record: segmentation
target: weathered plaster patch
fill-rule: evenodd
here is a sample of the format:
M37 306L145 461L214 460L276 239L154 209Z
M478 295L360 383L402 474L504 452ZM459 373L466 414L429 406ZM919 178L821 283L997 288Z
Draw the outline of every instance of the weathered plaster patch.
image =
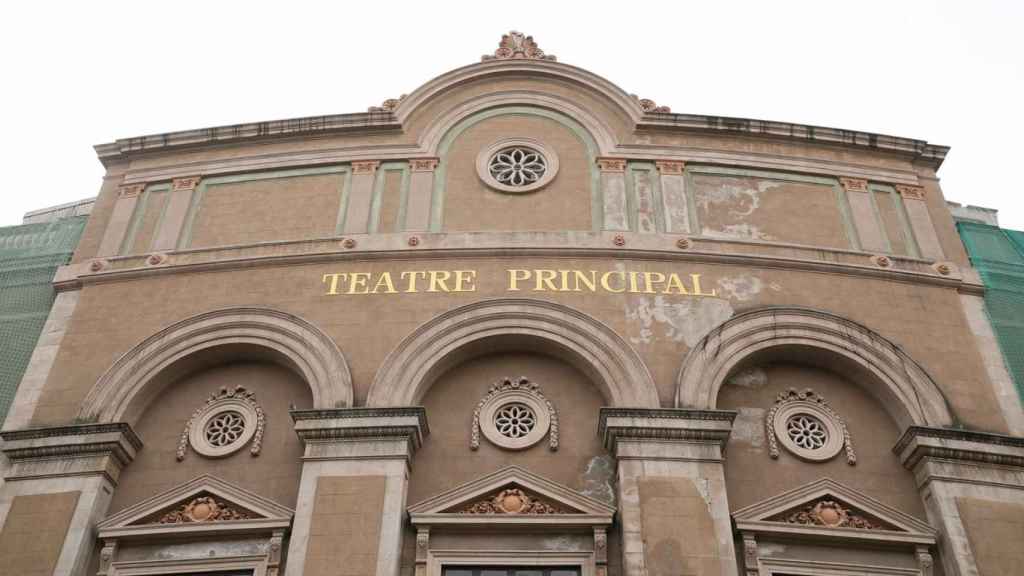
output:
M728 205L726 216L735 223L722 225L718 230L702 226L702 234L713 237L739 237L763 240L773 240L775 239L748 222L742 222L759 208L762 194L783 184L759 179L754 186L748 185L724 183L706 188L696 198L697 206L706 213L711 213L713 209L721 205Z
M542 547L547 550L568 551L574 551L579 548L574 540L568 536L563 535L544 538L542 541Z
M764 425L766 412L763 408L741 407L737 409L737 415L734 421L731 435L731 439L748 444L758 452L762 451L765 444L765 430Z
M615 464L611 456L603 455L590 459L582 476L582 488L581 493L586 496L614 506L616 502L615 477Z
M720 278L717 282L719 288L718 293L729 298L742 301L750 300L762 292L763 288L763 281L758 277L750 275L740 275L742 276L724 277Z
M768 557L777 556L785 553L787 546L785 545L773 543L766 543L758 542L758 549L759 555Z
M674 342L681 342L691 348L710 331L733 315L733 309L729 301L721 298L692 298L676 302L661 295L652 297L636 297L625 303L626 320L635 327L636 336L629 337L634 344L647 344L658 338L667 338Z
M757 389L766 385L768 381L767 373L761 368L756 367L743 370L733 375L727 380L727 384L739 386L753 389Z

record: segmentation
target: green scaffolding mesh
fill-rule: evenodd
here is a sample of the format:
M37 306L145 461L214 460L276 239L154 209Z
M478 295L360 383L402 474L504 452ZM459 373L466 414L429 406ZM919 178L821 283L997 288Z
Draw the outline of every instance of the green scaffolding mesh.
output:
M0 423L5 418L45 323L55 297L51 282L58 267L68 263L86 222L85 215L46 223L30 224L0 228Z
M962 221L957 223L959 231L974 267L978 270L986 289L985 300L986 308L1008 368L1015 382L1019 394L1024 398L1024 232L1013 231L978 223Z

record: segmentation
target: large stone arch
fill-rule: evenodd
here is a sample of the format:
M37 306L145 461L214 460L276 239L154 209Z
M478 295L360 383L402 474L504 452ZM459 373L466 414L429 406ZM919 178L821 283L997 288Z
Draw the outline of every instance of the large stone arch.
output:
M714 329L689 351L678 374L676 392L676 407L715 409L720 389L726 379L747 361L760 355L769 355L786 350L800 349L806 357L822 354L847 369L859 372L867 377L860 379L881 402L900 426L950 426L954 421L946 399L930 376L898 346L867 327L828 312L796 307L770 307L749 311L735 316Z
M449 368L473 355L505 346L542 351L549 354L553 352L578 368L598 386L609 403L615 406L655 408L660 404L652 377L636 351L612 329L592 317L564 305L533 299L498 299L483 301L456 308L438 316L417 328L388 355L372 383L367 400L368 407L416 405L436 378Z
M267 308L241 307L217 310L197 315L169 326L142 341L118 359L110 369L100 377L85 399L79 413L79 420L105 422L125 421L132 423L168 382L159 376L170 367L206 351L242 347L264 352L266 358L285 365L301 376L311 389L314 408L351 407L353 394L350 371L343 355L331 338L307 321L294 315Z

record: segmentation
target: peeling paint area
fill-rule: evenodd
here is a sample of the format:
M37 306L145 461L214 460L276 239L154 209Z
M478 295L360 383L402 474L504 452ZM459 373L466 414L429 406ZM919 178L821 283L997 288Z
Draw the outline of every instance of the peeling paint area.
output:
M719 294L735 300L744 301L750 300L761 293L763 289L763 281L758 277L750 275L740 275L742 276L726 277L720 278L717 282Z
M635 344L649 344L656 340L666 339L676 343L683 343L688 347L692 347L712 329L731 317L735 311L728 300L719 298L692 298L681 301L676 301L659 295L650 297L637 296L626 301L625 308L626 318L632 329L630 339Z
M760 367L755 367L738 372L730 377L727 381L727 384L753 389L758 389L764 387L768 382L768 377L766 372Z
M760 240L777 240L753 222L751 218L760 207L765 193L782 185L778 182L766 180L755 180L743 178L699 177L694 180L699 184L695 196L695 201L702 224L701 234L713 237L736 237Z
M613 506L616 505L615 486L616 470L615 463L611 456L603 455L595 457L588 461L587 466L582 476L582 488L581 493L586 496Z
M733 423L733 427L730 439L750 445L756 452L762 452L766 441L766 435L764 425L766 412L763 408L741 407L737 409L737 415Z

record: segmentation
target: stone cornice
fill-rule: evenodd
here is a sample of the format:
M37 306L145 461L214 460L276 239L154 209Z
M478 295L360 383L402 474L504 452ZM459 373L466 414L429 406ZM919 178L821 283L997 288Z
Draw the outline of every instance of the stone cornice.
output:
M103 474L115 482L120 470L131 462L142 447L142 442L126 422L100 424L90 424L2 431L0 437L4 440L2 450L12 464L5 476L9 479L18 479L74 475Z
M912 469L924 459L928 459L1024 468L1024 438L1010 436L999 434L947 428L937 428L914 426L907 429L892 450L901 460L905 467Z
M616 453L619 443L624 440L655 441L682 441L713 444L723 449L729 437L736 412L722 410L616 408L602 407L599 414L598 433L603 440L605 446L611 453Z
M294 410L289 412L294 422L297 435L304 441L401 438L409 441L410 453L418 449L429 432L425 409L421 407L384 407L380 408L357 408Z
M123 281L152 276L190 272L243 269L252 267L348 261L456 259L498 257L561 257L633 259L639 260L738 265L770 269L810 271L945 287L969 294L982 295L985 289L981 284L963 276L957 268L947 275L940 274L924 259L889 256L891 265L885 268L878 267L869 253L789 244L690 237L688 250L682 251L677 246L678 235L624 234L628 247L617 247L612 244L614 233L572 232L542 233L428 233L418 234L417 246L409 246L406 233L358 235L357 249L342 249L338 238L331 238L182 250L168 253L160 266L147 265L147 255L109 258L97 271L90 270L88 262L60 267L53 282L57 290L74 290L86 284ZM759 253L741 253L747 245L755 247Z

